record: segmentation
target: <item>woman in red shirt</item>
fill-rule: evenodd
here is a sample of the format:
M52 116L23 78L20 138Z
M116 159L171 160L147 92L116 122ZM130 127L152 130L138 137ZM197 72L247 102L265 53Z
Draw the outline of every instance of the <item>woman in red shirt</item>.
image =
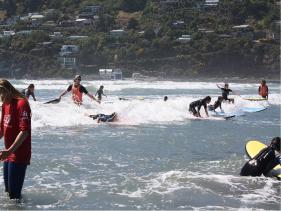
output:
M24 181L26 169L30 163L31 155L31 110L28 102L24 95L22 94L12 86L10 82L4 79L0 79L0 98L3 103L2 106L0 138L4 137L4 143L5 149L0 150L0 161L4 162L3 170L4 176L5 190L9 195L11 199L21 199L21 192Z

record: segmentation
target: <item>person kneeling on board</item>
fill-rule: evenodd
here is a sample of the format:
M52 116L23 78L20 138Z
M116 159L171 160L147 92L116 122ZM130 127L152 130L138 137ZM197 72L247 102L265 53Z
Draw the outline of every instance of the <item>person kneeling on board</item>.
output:
M245 163L241 170L240 175L243 176L260 176L262 175L267 176L272 169L277 165L280 164L280 155L276 155L275 150L279 152L280 154L280 137L276 137L271 140L271 144L267 147L262 150L252 159Z
M90 118L93 118L94 121L96 118L98 123L103 122L112 122L117 121L117 113L115 112L109 115L101 114L92 115L89 115Z
M212 111L217 112L215 110L219 107L222 112L223 112L221 105L223 100L223 99L220 95L217 100L218 101L215 101L214 105L209 105L208 107L209 111Z
M211 97L209 96L208 96L203 99L198 100L191 103L190 103L189 107L189 111L196 117L201 117L200 112L201 107L203 106L205 110L207 118L209 115L208 116L207 103L208 105L211 101ZM197 111L196 109L197 107Z

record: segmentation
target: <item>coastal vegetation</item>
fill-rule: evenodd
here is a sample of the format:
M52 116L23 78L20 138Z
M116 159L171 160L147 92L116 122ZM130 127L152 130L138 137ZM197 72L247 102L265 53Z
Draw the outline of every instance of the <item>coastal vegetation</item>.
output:
M220 76L251 76L262 77L266 75L275 76L279 74L280 64L280 8L279 1L271 0L221 0L217 1L199 0L184 1L180 0L37 0L0 0L0 34L0 66L1 74L14 75L18 77L67 77L72 75L76 72L97 75L100 68L121 68L124 75L129 77L133 72L139 72L145 75L167 77L186 77L219 75ZM67 53L62 52L62 47L67 45L78 46L80 51ZM69 65L65 65L65 60L73 62Z

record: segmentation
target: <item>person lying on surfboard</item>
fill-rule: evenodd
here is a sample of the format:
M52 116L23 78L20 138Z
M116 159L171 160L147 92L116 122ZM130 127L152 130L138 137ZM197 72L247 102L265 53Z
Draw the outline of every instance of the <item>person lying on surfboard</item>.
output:
M234 103L234 99L232 98L228 98L229 93L234 91L230 89L229 88L229 84L227 83L225 83L224 87L222 87L217 84L216 84L219 89L221 89L222 93L222 97L224 101L226 101Z
M61 100L61 97L65 95L67 93L71 91L72 93L72 98L74 103L78 105L81 105L83 101L83 98L82 100L83 93L85 94L93 100L94 100L99 103L101 102L95 98L92 94L88 93L87 89L83 86L80 84L81 80L81 76L80 75L76 75L73 80L73 84L69 85L66 91L65 91L60 95L58 99Z
M96 118L98 123L103 122L113 122L117 121L117 113L115 112L109 115L101 114L92 115L89 115L90 118L93 118L94 121Z
M280 149L280 137L276 137L271 140L271 144L267 147L263 149L252 159L246 162L242 168L240 174L242 176L260 176L262 175L267 176L270 171L277 165L280 164L280 155L276 155L275 151L281 152Z
M223 100L223 99L220 95L213 105L209 105L208 108L211 112L212 111L217 112L215 110L219 107L222 112L223 112L221 105Z
M196 117L201 117L200 112L201 107L203 106L205 110L207 118L209 115L208 116L207 103L208 105L211 101L211 97L209 96L208 96L203 99L198 100L191 103L190 103L189 107L189 111Z

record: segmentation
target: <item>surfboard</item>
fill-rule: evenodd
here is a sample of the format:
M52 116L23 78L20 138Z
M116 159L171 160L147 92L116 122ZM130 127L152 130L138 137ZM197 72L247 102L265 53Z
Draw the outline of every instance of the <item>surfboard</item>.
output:
M245 149L247 156L251 159L255 157L261 150L267 147L268 146L258 140L249 140L245 145ZM281 165L279 164L272 169L270 173L270 176L277 177L280 181L281 177Z
M264 101L268 99L263 98L243 98L244 100L255 101Z
M249 107L245 107L241 109L242 111L251 113L264 111L264 110L268 109L265 107L255 107L257 108L251 107L253 108Z
M60 102L60 99L54 99L49 101L48 101L43 104L56 104Z

